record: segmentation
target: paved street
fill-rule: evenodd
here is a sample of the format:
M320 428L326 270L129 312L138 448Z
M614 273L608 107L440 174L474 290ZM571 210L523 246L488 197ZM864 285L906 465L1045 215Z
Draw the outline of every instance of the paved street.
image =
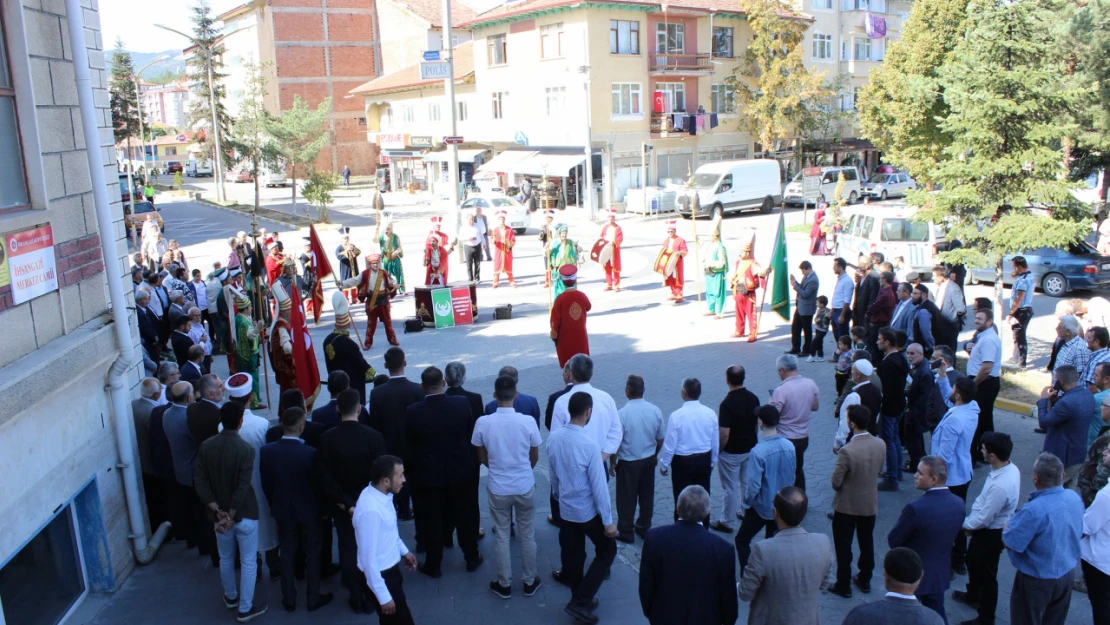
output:
M637 373L646 378L647 398L668 414L680 406L679 383L686 376L700 377L704 386L703 402L715 409L727 390L723 380L725 367L739 362L748 370L748 387L761 398L778 383L772 362L789 346L789 324L769 313L764 314L760 341L753 344L729 340L733 322L731 306L726 320L706 319L697 303L694 266L687 264L687 302L678 306L668 303L651 266L664 235L663 222L621 217L625 233L623 292L603 292L602 272L593 262L584 265L580 286L594 303L589 315L590 345L596 368L594 385L614 394L619 407L626 374ZM521 369L521 390L542 399L562 386L547 328L548 292L542 288L542 262L535 228L520 238L516 262L519 288L490 289L488 274L479 290L479 324L399 336L410 363L408 378L417 380L423 367L460 359L469 367L468 389L490 396L496 371L508 363ZM559 566L557 530L541 520L536 526L543 588L535 597L523 598L517 580L514 599L503 602L486 588L494 570L494 541L490 535L480 545L487 562L477 573L467 574L458 549L447 551L442 580L406 573L406 591L418 623L452 625L572 622L562 611L570 592L551 581L550 570ZM115 595L91 598L79 611L75 622L102 625L125 623L191 624L226 621L232 617L219 601L218 571L177 542L163 547L154 563L135 572ZM833 500L829 479L836 458L829 450L835 432L833 370L829 363L801 364L801 373L816 380L822 388L821 409L813 416L806 465L810 510L804 527L831 536L830 522L823 516ZM240 229L249 229L249 219L201 204L164 202L162 207L170 238L181 240L191 266L208 271L214 259L226 260L225 238ZM601 587L598 614L604 623L645 623L637 598L637 574L641 541L633 545L620 544L611 579ZM351 614L337 577L324 582L324 590L338 593L336 603L310 616L302 609L291 615L281 610L279 583L266 581L258 589L272 609L259 623L366 623L376 618ZM431 212L444 209L441 201L393 208L403 245L406 283L422 283L420 247ZM1023 472L1023 499L1030 490L1031 465L1043 442L1028 418L996 411L996 427L1015 437L1014 459ZM876 535L878 564L869 601L882 599L881 559L886 550L885 537L905 503L918 496L907 477L899 493L881 493ZM741 227L758 228L757 259L769 259L777 216L756 214L725 219L723 235L732 255ZM1039 363L1043 365L1052 336L1054 299L1038 296L1033 332ZM850 601L826 593L821 598L822 623L840 623L847 611L865 600L858 592ZM366 253L373 228L354 207L351 219L337 209L331 221L354 226L353 241ZM557 217L571 225L570 235L588 250L599 230L571 210ZM672 522L672 497L669 477L657 477L655 525ZM1015 571L1003 557L999 622L1008 623L1009 588ZM1086 595L1075 593L1068 623L1090 623L1090 607ZM812 259L822 281L820 292L832 296L831 258ZM809 247L805 235L791 235L789 243L792 272ZM395 320L414 314L411 294L393 301ZM974 615L971 609L948 600L949 621L957 623ZM318 345L331 329L330 303L312 337ZM547 461L543 452L537 470L537 493L548 492ZM513 320L492 321L493 306L513 303ZM369 357L376 367L387 344L380 328ZM281 233L287 248L299 253L302 233ZM332 251L338 243L338 232L321 228L324 246ZM451 281L465 278L465 267L452 255ZM969 494L976 495L988 469L979 469ZM401 524L401 535L413 547L412 522ZM714 515L720 507L719 480L713 475ZM680 234L692 241L692 222L679 224ZM989 287L970 287L966 297L989 294ZM801 222L801 211L790 211L787 223ZM546 497L536 498L541 515L548 510ZM709 223L697 222L698 234L708 235ZM519 575L518 543L514 542L514 566ZM365 329L364 314L358 310L355 323ZM483 526L490 527L483 494ZM226 374L226 362L216 361L217 372ZM746 622L746 604L741 605L741 623ZM483 263L482 273L491 271L492 263ZM961 590L967 578L953 582Z

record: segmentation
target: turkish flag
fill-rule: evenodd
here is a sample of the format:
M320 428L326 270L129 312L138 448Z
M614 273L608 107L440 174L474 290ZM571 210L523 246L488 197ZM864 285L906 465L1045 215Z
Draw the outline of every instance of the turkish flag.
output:
M305 397L306 404L310 406L320 391L320 375L311 337L307 325L300 299L299 289L294 287L290 292L292 303L290 321L293 350L292 354L297 388L301 390Z
M316 273L316 278L311 294L314 322L318 323L322 312L324 301L322 282L327 277L333 274L328 255L324 250L313 224L310 224L310 253Z

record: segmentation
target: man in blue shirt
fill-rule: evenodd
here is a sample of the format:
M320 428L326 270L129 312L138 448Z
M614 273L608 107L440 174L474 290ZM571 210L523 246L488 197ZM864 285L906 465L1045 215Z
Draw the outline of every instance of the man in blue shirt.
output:
M1076 368L1068 364L1055 369L1058 390L1054 387L1045 387L1037 404L1039 426L1047 431L1042 451L1050 453L1064 463L1066 475L1064 485L1067 489L1074 485L1086 456L1089 425L1095 410L1093 394L1081 383ZM1053 398L1055 402L1050 408L1049 403Z
M780 417L778 409L770 405L765 405L758 408L757 415L762 436L749 455L744 493L745 514L738 531L735 543L742 576L751 552L750 542L759 531L765 528L765 537L770 538L775 534L777 527L774 517L774 497L783 487L794 485L796 458L794 445L776 432Z
M540 425L540 410L538 401L535 397L522 393L518 393L514 401L513 408L516 412L530 416L534 418L538 428ZM513 381L519 385L519 372L515 367L505 366L500 369L497 377L507 376L513 379ZM496 400L492 400L485 405L485 414L490 415L497 411L498 405Z
M1022 256L1015 256L1012 260L1012 275L1015 279L1011 289L1010 304L1006 320L1010 321L1014 336L1014 355L1010 362L1024 368L1027 363L1027 335L1026 331L1033 314L1034 283L1032 274L1029 270L1026 259Z
M651 527L653 513L656 457L662 445L665 434L663 414L658 407L644 399L645 385L642 376L632 374L627 377L625 392L629 402L618 413L622 428L622 441L613 461L613 472L616 476L616 495L618 518L618 540L627 543L634 543L633 532L645 539L647 532ZM640 510L639 516L634 519L638 501Z
M1074 491L1063 489L1064 466L1060 459L1050 453L1041 453L1034 464L1032 480L1036 491L1030 494L1028 502L1012 516L1002 535L1012 565L1017 569L1010 597L1011 624L1018 625L1037 623L1048 625L1063 625L1067 617L1071 598L1071 571L1078 565L1084 509L1080 497Z

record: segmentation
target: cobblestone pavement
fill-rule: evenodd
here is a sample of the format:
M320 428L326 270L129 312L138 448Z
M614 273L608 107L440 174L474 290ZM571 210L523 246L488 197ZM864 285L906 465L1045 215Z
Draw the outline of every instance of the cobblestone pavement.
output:
M747 386L762 399L778 382L772 363L789 345L789 324L766 312L758 343L731 342L732 311L724 321L702 317L694 297L693 266L688 266L688 299L682 306L670 304L650 267L663 236L662 223L625 221L624 290L620 293L602 292L600 269L590 262L583 270L581 287L594 303L589 315L590 345L595 361L595 385L615 395L619 407L626 374L637 373L646 378L647 398L668 414L680 406L680 380L691 375L703 380L703 402L715 409L725 394L724 369L737 362L748 369ZM409 362L408 378L417 380L422 367L460 359L470 368L466 388L490 397L497 368L509 363L521 369L521 391L545 399L561 387L560 374L547 333L547 293L542 287L542 267L534 230L522 238L517 259L520 288L491 290L486 284L479 291L480 323L471 326L399 336ZM552 581L549 572L559 566L557 530L540 518L536 526L542 589L535 597L523 598L517 582L514 599L502 602L486 588L494 572L494 543L491 535L479 544L487 562L477 573L466 574L461 553L455 548L446 553L442 580L406 573L404 585L418 623L451 625L572 622L562 611L570 592ZM164 546L153 564L135 571L115 595L89 598L73 622L100 625L155 623L170 625L230 621L219 599L218 572L206 561L178 544ZM833 369L829 363L802 363L800 372L821 385L821 409L813 415L805 466L811 508L803 526L810 532L832 533L825 515L833 500L829 480L835 459L829 448L835 431ZM620 544L611 579L601 586L598 614L604 623L645 623L638 601L637 580L641 540L632 545ZM310 616L302 609L292 615L281 610L278 582L260 583L259 592L272 608L260 623L374 623L375 618L350 613L337 577L324 583L324 590L338 593L336 603ZM1023 501L1031 489L1030 467L1043 442L1029 419L996 410L996 426L1015 437L1014 459L1023 472ZM918 496L908 478L898 493L882 493L875 532L878 566L869 600L881 600L881 559L887 550L885 537L905 504ZM725 220L726 243L743 226L760 224L757 256L766 259L773 241L772 218L743 218ZM858 593L850 601L825 593L821 597L822 623L840 623L849 610L866 599ZM670 478L656 475L655 525L671 523L673 505ZM1008 623L1009 590L1015 570L1003 556L1001 568L999 623ZM1090 623L1090 607L1086 595L1074 593L1068 624ZM587 248L598 228L573 221L571 233ZM192 259L223 253L218 241L185 250ZM969 608L949 600L947 608L951 623L975 616ZM514 303L513 320L491 322L493 305ZM548 492L547 461L543 452L537 470L537 493ZM823 293L831 293L832 279L826 258L817 259ZM411 284L421 267L411 244L406 259L406 276ZM394 319L413 314L411 295L394 301ZM804 238L790 239L793 266L804 256ZM379 367L385 342L380 330L369 357ZM318 344L330 330L330 310L312 334ZM988 469L977 470L970 497L977 495ZM714 515L721 508L719 481L713 473ZM413 523L402 523L401 534L412 547ZM537 497L538 516L548 512L547 496ZM514 567L519 576L519 544L513 541ZM491 527L482 491L483 526ZM682 222L680 232L690 240L691 222ZM456 277L466 270L456 262L450 271ZM334 246L335 233L328 233L324 246ZM954 581L953 588L963 589L966 577ZM741 604L741 623L746 622L747 604ZM355 318L365 328L361 311ZM423 224L404 227L419 231Z

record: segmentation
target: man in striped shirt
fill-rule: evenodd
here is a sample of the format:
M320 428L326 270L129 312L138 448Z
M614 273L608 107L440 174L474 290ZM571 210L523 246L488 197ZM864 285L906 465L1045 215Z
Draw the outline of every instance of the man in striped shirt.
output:
M551 434L547 441L552 491L559 505L561 521L560 527L561 569L552 573L552 578L572 589L572 598L563 610L580 622L597 623L598 617L592 613L597 604L594 598L615 559L617 528L613 521L601 450L595 439L586 433L585 426L590 421L594 398L587 392L579 391L571 393L568 401L569 423ZM588 537L595 547L595 558L583 576L586 555L585 542Z
M1110 362L1110 352L1107 348L1110 343L1110 332L1104 327L1092 327L1087 330L1085 338L1089 352L1089 357L1085 367L1082 371L1080 381L1084 385L1093 393L1097 393L1101 391L1094 383L1096 367L1103 362Z

